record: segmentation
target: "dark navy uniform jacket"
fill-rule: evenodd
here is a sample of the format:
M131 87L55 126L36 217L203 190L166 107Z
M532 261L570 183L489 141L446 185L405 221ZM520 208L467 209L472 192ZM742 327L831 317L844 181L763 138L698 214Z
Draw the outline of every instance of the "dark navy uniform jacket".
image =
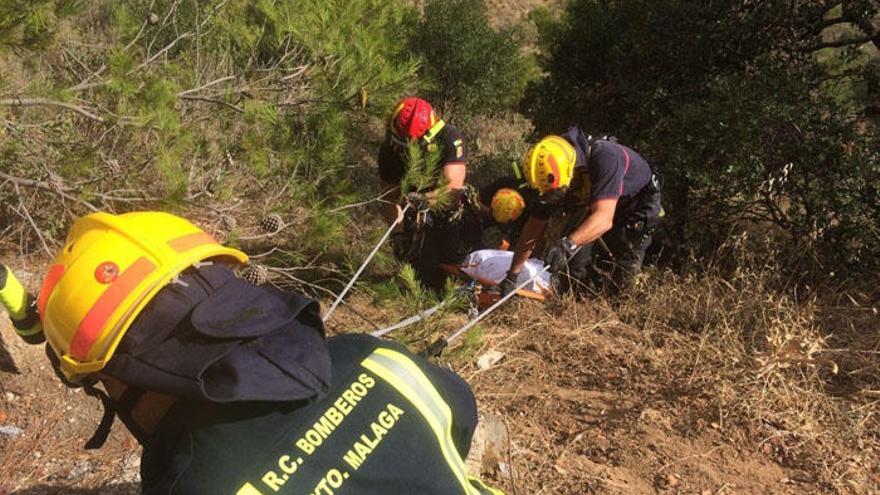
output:
M455 374L414 357L402 346L363 335L338 336L329 340L332 376L329 392L319 400L274 403L256 402L221 404L178 402L164 418L157 432L145 446L142 463L142 475L144 494L233 494L237 495L296 494L352 494L367 495L410 494L467 494L498 493L465 476L461 460L466 456L477 421L476 402L467 384Z

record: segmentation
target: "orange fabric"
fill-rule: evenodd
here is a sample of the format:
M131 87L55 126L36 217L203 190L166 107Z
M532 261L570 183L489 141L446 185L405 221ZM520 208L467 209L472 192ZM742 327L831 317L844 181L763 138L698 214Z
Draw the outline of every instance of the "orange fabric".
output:
M217 244L217 241L212 238L209 234L202 232L196 232L196 233L185 235L168 241L169 246L178 253L182 253L199 246L206 244Z
M547 157L547 162L551 169L553 176L553 181L551 185L550 189L558 189L559 187L561 178L560 173L560 168L556 161L555 157L552 154Z
M156 265L145 257L141 257L125 270L113 283L108 286L82 320L79 325L70 346L70 355L80 360L85 360L92 346L109 318L117 309L122 302L139 284L156 269Z
M43 282L37 302L38 310L39 314L45 314L45 307L49 296L67 268L63 265L56 264L51 266Z
M479 277L472 276L462 271L460 267L456 265L444 264L440 264L441 269L453 275L474 280L481 284L484 287L491 287L497 285L493 281ZM517 291L517 295L540 301L544 301L545 297L543 294L527 290L521 289Z

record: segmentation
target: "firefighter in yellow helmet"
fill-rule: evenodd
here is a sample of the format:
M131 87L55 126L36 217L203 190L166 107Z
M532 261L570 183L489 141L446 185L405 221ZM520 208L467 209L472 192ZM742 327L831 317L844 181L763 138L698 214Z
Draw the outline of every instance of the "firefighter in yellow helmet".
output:
M479 189L479 196L482 210L484 214L484 248L507 249L515 244L525 222L538 200L537 194L520 175L504 176Z
M556 215L564 217L564 237L551 242L544 259L557 281L557 287L583 294L583 289L607 288L614 292L629 288L641 267L647 249L651 242L651 232L663 215L660 199L661 182L649 163L639 153L609 137L593 138L576 127L572 127L564 134L547 136L532 147L526 154L523 166L524 177L531 187L540 194L540 200L523 227L507 277L500 285L502 292L510 292L515 286L516 277L544 232L549 218Z
M81 387L104 402L105 416L87 448L101 446L116 415L144 447L140 471L144 494L204 494L349 493L502 494L466 474L462 460L467 454L477 418L475 399L465 382L450 371L426 363L398 345L355 333L326 340L317 301L270 287L253 285L235 276L234 270L248 259L243 252L218 244L211 236L183 218L161 212L139 212L120 215L97 213L76 220L64 245L49 268L36 301L49 356L60 378L71 387ZM1 302L28 300L9 288Z
M501 188L494 193L491 198L490 205L491 214L494 220L499 223L508 224L515 221L520 218L524 211L526 206L524 198L517 189L509 188Z

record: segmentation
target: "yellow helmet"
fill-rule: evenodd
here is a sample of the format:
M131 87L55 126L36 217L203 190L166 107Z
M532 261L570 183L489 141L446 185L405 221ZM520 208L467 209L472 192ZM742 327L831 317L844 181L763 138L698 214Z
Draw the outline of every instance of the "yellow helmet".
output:
M543 194L549 191L566 187L572 182L576 160L576 152L573 146L561 136L551 135L544 138L526 152L524 167L525 177L531 187Z
M106 365L133 321L147 304L165 284L191 265L209 258L220 257L236 263L245 263L248 257L240 251L222 246L209 235L185 219L163 212L137 212L118 215L97 212L78 219L70 230L65 245L55 258L44 280L37 302L46 338L59 360L62 372L72 381L77 381L84 375L98 371Z
M522 196L518 191L508 188L501 188L493 196L491 202L491 209L492 215L496 222L501 223L506 223L517 220L525 209L525 202Z

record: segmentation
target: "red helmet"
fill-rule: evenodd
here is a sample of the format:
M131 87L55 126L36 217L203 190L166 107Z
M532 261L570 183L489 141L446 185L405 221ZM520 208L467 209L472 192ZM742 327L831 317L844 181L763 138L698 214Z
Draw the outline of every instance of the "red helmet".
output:
M390 129L394 136L403 141L421 138L437 123L438 119L430 103L420 98L414 97L407 97L398 103L390 121Z

